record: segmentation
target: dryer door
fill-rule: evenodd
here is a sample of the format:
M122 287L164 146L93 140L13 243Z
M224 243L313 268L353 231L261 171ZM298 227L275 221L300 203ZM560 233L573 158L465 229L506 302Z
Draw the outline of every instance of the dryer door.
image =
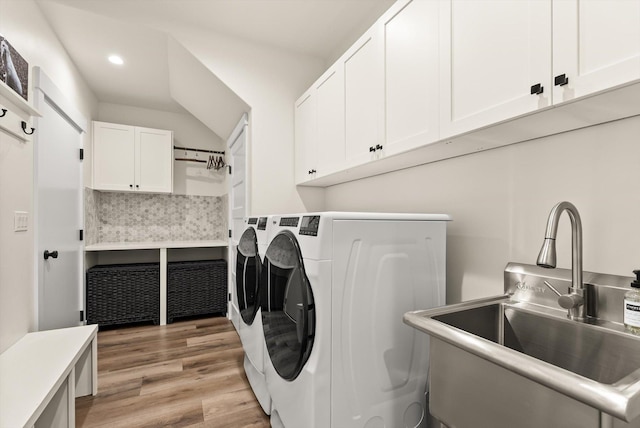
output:
M315 312L313 294L305 270L297 239L291 231L283 231L274 237L266 252L263 273L263 287L261 301L263 327L267 349L274 368L281 377L287 380L294 380L303 368L311 352L315 335Z
M248 227L241 237L237 246L236 267L236 293L238 301L238 306L242 319L248 325L252 325L260 304L260 286L262 267L262 262L259 255L256 232L253 227Z

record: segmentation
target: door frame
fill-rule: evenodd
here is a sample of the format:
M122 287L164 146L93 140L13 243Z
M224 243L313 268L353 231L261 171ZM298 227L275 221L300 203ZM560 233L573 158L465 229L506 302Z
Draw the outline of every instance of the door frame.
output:
M46 103L50 105L72 125L78 129L80 138L87 133L88 122L84 115L74 106L46 73L41 68L36 66L33 70L33 85L34 107L39 110ZM39 218L40 214L38 204L40 190L38 181L39 177L37 168L39 157L40 134L38 130L42 121L37 115L34 119L34 126L36 130L33 141L33 160L34 164L33 173L33 218L34 262L33 266L34 272L34 303L35 325L40 331L40 322L44 307L41 303L44 295L43 280L40 276L39 262L41 257L39 249ZM82 228L84 229L84 198L83 193L84 185L81 165L81 172L79 178L81 195L79 208ZM82 250L79 261L78 284L84 284L83 276L84 266L84 255ZM82 307L78 310L83 310L84 306L83 292L81 287L79 299ZM84 243L80 244L84 249Z
M234 223L232 201L233 203L233 175L231 171L227 181L228 185L227 202L227 217L229 234L227 252L228 270L227 290L228 300L227 319L232 319L232 303L233 296L236 296L235 283L233 280L233 275L236 263L234 251L235 249L234 240L239 241L240 236L236 236L241 230L235 230ZM251 160L249 148L250 147L249 124L249 115L245 111L227 140L226 147L226 156L229 161L229 168L234 165L232 148L244 132L244 143L246 156L245 175L244 179L245 187L245 210L243 218L248 216L250 211L251 192L249 167Z

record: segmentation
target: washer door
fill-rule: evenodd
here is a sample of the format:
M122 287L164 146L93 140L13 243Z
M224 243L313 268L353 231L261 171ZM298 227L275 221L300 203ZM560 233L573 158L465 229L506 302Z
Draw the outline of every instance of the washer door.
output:
M262 267L262 263L258 251L258 246L255 228L251 227L246 229L240 239L237 247L236 268L236 292L240 314L243 320L247 325L251 325L254 320L260 304L260 287Z
M289 231L281 231L271 242L266 252L263 273L263 285L261 301L263 329L270 359L277 373L286 380L293 380L299 375L311 352L315 334L315 312L313 294L305 270L299 245L293 233Z

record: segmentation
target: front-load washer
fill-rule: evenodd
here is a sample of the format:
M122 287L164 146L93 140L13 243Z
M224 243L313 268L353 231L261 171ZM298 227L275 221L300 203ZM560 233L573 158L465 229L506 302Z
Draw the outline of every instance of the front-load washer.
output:
M264 374L264 335L262 329L260 306L260 298L262 261L268 243L270 223L267 216L264 217L251 217L246 219L247 226L239 240L235 256L235 286L234 293L237 300L239 324L238 333L240 337L244 352L244 366L245 372L254 393L265 413L270 414L271 402L266 386L266 380Z
M450 217L442 214L396 214L328 212L282 216L264 257L262 293L262 319L267 351L265 358L265 374L272 403L271 423L273 427L283 426L287 428L425 427L427 413L425 398L428 369L428 337L401 322L404 312L439 306L445 304L445 272L446 224Z

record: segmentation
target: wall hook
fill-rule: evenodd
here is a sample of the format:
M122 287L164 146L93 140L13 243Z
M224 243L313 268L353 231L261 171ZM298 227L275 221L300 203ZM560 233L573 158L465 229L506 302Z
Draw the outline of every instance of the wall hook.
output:
M2 108L1 111L2 111L2 115L0 115L0 117L4 117L6 115L7 111L7 109Z
M22 128L24 133L28 135L32 135L34 133L35 129L36 128L31 127L31 132L27 132L27 123L24 121L22 121Z

